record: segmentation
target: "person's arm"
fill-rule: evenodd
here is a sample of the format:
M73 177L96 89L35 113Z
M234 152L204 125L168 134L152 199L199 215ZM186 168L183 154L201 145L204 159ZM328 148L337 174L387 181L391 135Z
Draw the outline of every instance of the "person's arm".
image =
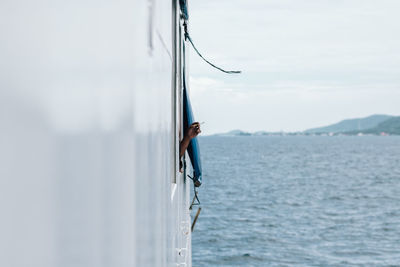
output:
M191 124L186 135L185 135L183 139L180 143L180 151L179 155L180 159L184 154L190 143L191 139L195 138L200 132L201 134L200 125L198 122L194 122L196 123Z

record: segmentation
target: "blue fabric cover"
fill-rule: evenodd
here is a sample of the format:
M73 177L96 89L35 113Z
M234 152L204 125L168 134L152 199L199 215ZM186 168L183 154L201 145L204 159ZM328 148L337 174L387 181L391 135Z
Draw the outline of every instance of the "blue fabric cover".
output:
M197 138L193 138L190 143L187 150L193 167L193 181L195 186L198 187L202 184L202 171L200 155L200 149L199 144ZM190 101L186 88L185 80L184 82L183 94L184 124L184 134L186 134L190 125L195 122Z
M180 0L179 3L180 1L180 6L182 14L185 20L188 20L189 18L187 6L187 1L185 0Z

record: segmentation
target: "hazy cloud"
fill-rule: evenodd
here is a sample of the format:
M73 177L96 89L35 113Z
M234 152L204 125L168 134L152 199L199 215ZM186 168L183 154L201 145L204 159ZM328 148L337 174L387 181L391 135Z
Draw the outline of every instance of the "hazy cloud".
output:
M190 32L198 47L210 59L225 68L243 70L243 74L236 76L219 73L208 66L192 53L190 59L191 66L193 103L199 116L203 116L200 120L212 121L218 119L217 123L208 123L203 132L209 133L238 128L246 130L299 130L324 124L350 117L364 116L376 113L400 114L400 34L400 19L397 13L400 8L400 2L395 0L387 1L356 0L342 1L291 1L253 0L219 1L206 0L190 2L191 11ZM211 109L209 103L213 104Z

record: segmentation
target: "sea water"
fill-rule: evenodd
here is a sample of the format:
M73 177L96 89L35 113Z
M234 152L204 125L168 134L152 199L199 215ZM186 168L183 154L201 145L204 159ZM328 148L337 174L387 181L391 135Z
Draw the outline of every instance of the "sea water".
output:
M203 166L203 184L199 190L202 210L193 233L193 267L211 266L400 266L400 137L391 136L387 137L369 136L358 137L340 136L333 137L315 136L291 136L283 137L254 136L250 137L200 137Z

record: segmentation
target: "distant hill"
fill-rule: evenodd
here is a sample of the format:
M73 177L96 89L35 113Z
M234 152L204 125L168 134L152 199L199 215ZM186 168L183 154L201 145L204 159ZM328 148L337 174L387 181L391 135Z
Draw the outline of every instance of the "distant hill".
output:
M323 127L310 129L303 132L272 132L260 131L252 133L239 130L234 130L224 133L215 134L214 136L281 136L304 135L336 135L340 134L349 135L356 135L360 133L365 134L382 135L380 134L400 135L400 116L380 115L374 115L364 118L350 119L344 120L338 123Z
M364 134L379 134L384 133L394 135L400 135L400 116L396 117L392 117L380 123L376 126L372 128L361 131L354 131L348 133L350 134L356 134L360 132Z
M349 119L341 121L341 122L334 124L328 126L310 129L306 130L305 133L333 133L354 132L363 132L368 129L372 129L378 126L379 124L384 122L389 119L393 118L393 116L385 115L374 115L364 118Z
M214 134L217 136L248 136L252 135L251 133L240 130L233 130L226 133L224 133Z

